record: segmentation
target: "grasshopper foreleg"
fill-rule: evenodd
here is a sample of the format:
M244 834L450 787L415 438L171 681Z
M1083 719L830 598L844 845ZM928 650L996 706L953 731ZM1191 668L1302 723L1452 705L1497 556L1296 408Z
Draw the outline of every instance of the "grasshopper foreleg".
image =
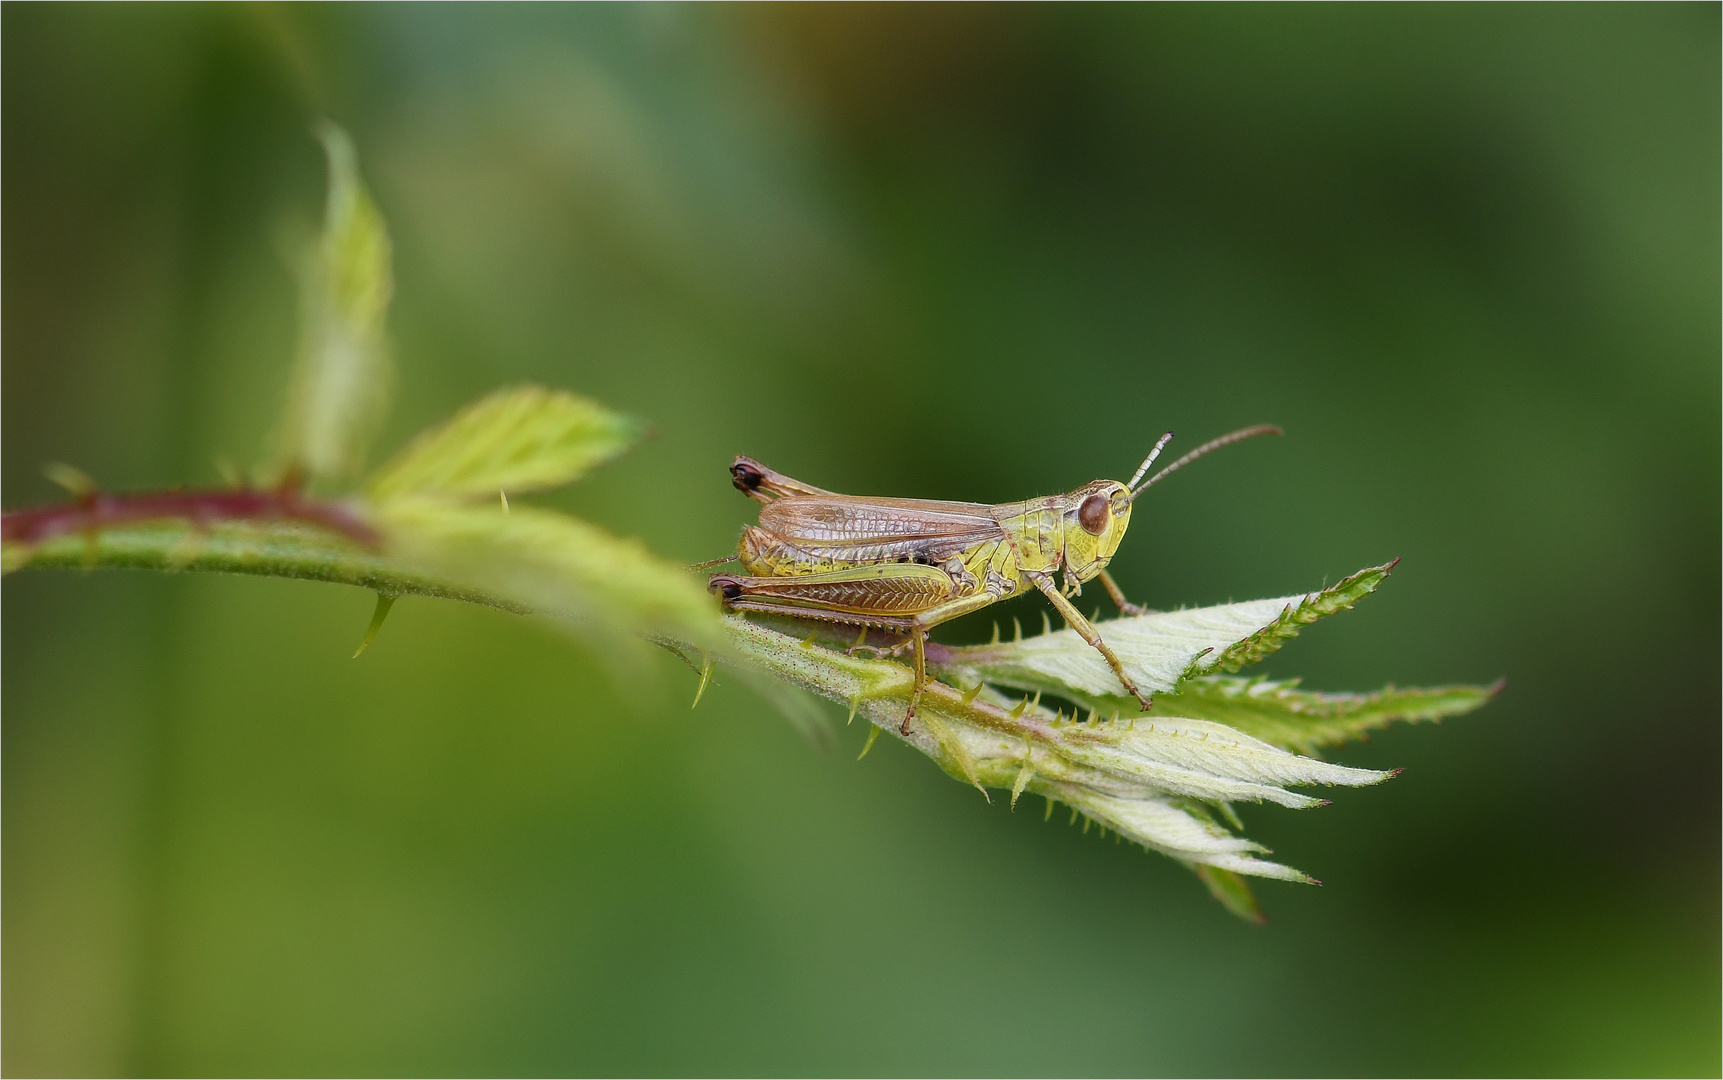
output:
M1047 574L1035 572L1025 574L1048 598L1073 630L1101 654L1126 690L1137 699L1144 710L1148 710L1152 702L1151 698L1140 690L1126 673L1116 653L1107 645L1093 625L1066 599Z
M1125 597L1122 591L1108 572L1102 569L1097 577L1121 613L1130 616L1140 616L1148 613L1148 609L1144 607L1130 603Z

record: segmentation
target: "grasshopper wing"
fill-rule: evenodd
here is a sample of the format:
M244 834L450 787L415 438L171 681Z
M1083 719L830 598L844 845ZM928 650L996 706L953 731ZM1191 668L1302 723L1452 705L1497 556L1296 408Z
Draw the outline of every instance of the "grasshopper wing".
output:
M778 499L760 510L759 525L799 548L822 551L865 550L870 560L925 557L936 561L954 552L1004 537L1000 525L985 504L837 495L833 496L793 496Z

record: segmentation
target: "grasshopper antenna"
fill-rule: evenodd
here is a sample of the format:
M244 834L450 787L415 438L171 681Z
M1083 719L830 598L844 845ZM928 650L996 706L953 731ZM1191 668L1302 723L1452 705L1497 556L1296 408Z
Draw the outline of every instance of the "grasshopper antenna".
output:
M739 557L735 555L728 556L691 565L687 569L691 572L696 572L706 570L716 566L738 561Z
M1125 486L1129 489L1135 488L1136 484L1145 474L1159 455L1165 446L1173 438L1174 432L1168 431L1160 437L1148 455L1133 475L1131 479Z
M1127 504L1155 483L1188 464L1213 451L1240 441L1260 435L1282 435L1284 430L1274 425L1257 425L1235 431L1209 441L1195 448L1145 480L1139 486L1133 478ZM1138 473L1139 478L1158 453L1161 447L1169 437L1170 433L1162 439Z

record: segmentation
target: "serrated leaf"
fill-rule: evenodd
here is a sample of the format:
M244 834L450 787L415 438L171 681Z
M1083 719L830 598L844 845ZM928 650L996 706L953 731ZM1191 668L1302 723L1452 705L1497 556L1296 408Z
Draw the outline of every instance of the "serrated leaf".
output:
M1230 671L1266 656L1315 620L1348 608L1379 585L1394 563L1356 573L1335 586L1311 594L1149 614L1095 624L1138 686L1148 693L1170 693L1186 678L1215 671ZM1101 655L1069 628L1015 642L976 646L938 648L928 657L938 670L970 685L980 680L997 686L1059 694L1087 702L1116 699L1123 689Z
M1345 767L1293 754L1218 724L1199 720L1140 718L1133 721L1072 723L1045 706L1016 701L985 685L969 695L938 685L923 695L907 741L955 777L993 789L1040 794L1064 803L1130 840L1193 865L1214 865L1240 874L1309 881L1299 870L1259 858L1265 848L1231 832L1214 817L1211 806L1234 801L1265 801L1299 809L1320 805L1322 800L1288 790L1289 786L1317 784L1359 786L1388 780L1390 772ZM896 738L913 677L905 664L857 657L815 645L750 618L730 615L722 619L730 658L850 708Z
M557 487L578 479L592 468L623 453L643 435L644 425L608 410L589 399L532 385L499 391L460 411L450 421L419 436L373 476L366 488L374 502L412 495L495 499L500 491L523 493Z
M391 245L383 218L359 174L356 151L349 137L337 126L324 120L317 129L328 159L329 185L323 231L300 272L301 336L280 433L280 465L283 470L314 478L343 478L358 471L367 445L386 413L394 379L385 334L386 313L392 296Z
M1053 785L1055 795L1085 815L1148 848L1188 864L1211 866L1239 874L1311 884L1314 880L1296 868L1256 857L1268 851L1263 845L1238 836L1187 809L1175 800L1156 796L1123 798L1074 785Z
M674 634L705 650L722 648L714 601L683 568L653 555L640 541L614 536L593 525L556 512L521 505L506 513L497 505L477 505L430 498L399 498L381 505L375 518L389 553L405 563L534 610L607 632Z
M1161 792L1209 801L1268 801L1295 809L1320 805L1323 800L1287 790L1289 786L1325 785L1364 786L1387 780L1392 773L1342 766L1294 754L1215 722L1158 716L1139 718L1122 731L1108 732L1104 739L1082 738L1084 728L1078 726L1060 753L1076 763L1097 768Z
M1235 672L1266 657L1298 634L1299 629L1340 611L1350 609L1356 602L1375 590L1398 563L1398 559L1387 564L1363 570L1330 587L1304 597L1296 603L1289 603L1273 621L1248 637L1234 643L1216 655L1196 658L1185 673L1185 678L1209 673L1224 674Z
M1314 754L1319 748L1337 746L1394 722L1432 721L1469 712L1488 702L1502 687L1456 686L1400 689L1393 687L1370 693L1321 693L1297 689L1297 680L1279 682L1211 675L1185 681L1174 694L1156 698L1153 713L1217 722L1297 754Z

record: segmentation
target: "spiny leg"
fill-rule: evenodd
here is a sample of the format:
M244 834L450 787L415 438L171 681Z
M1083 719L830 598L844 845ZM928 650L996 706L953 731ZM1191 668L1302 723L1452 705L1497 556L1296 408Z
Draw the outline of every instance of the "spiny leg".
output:
M1128 602L1122 591L1111 576L1106 570L1101 570L1098 576L1101 583L1123 615L1138 616L1148 613L1148 609Z
M1152 699L1141 691L1125 672L1121 662L1111 647L1105 643L1096 629L1059 591L1047 575L1039 573L1026 574L1044 594L1074 630L1103 656L1125 689L1134 696L1145 710L1150 708Z
M911 620L911 641L914 647L915 677L908 709L899 733L908 736L909 724L915 715L917 701L929 681L926 672L925 645L928 632L935 626L990 605L1000 599L997 593L988 591L952 600L920 613Z
M927 682L925 652L926 631L918 625L911 630L914 647L914 678L908 708L900 728L900 735L908 737L910 733L910 723L915 715L918 700Z
M941 570L921 564L896 564L823 573L773 577L746 577L716 573L709 578L708 587L720 597L726 610L757 611L833 623L877 628L906 635L907 640L894 647L879 650L879 655L894 655L910 645L914 648L915 667L909 705L899 733L907 736L921 694L928 684L925 647L927 633L935 626L998 601L997 591L986 591L937 603L914 614L882 611L883 603L861 607L852 599L858 586L899 586L899 603L899 611L918 600L917 592L926 593L930 584L942 584L947 596L952 588L951 579ZM863 636L850 649L868 649Z

